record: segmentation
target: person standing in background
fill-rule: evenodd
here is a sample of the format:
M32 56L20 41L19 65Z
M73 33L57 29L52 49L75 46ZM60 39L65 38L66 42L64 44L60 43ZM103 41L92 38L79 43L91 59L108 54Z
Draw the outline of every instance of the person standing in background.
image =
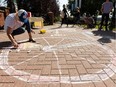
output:
M68 28L68 15L69 15L66 8L65 9L65 5L63 5L63 10L61 12L61 17L62 19L60 28L61 26L62 28L62 25L66 22Z
M77 7L75 12L74 13L74 19L73 28L75 24L79 23L80 17L80 9L81 8Z
M113 7L113 3L108 0L106 0L102 5L101 9L102 15L101 23L99 29L100 30L102 29L103 23L105 19L105 30L107 31L109 29L107 29L109 17L109 13L111 12Z

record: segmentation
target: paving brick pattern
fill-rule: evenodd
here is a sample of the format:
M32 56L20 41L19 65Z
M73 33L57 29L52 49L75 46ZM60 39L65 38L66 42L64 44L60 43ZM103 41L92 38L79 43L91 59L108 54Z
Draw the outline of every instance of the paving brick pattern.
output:
M72 28L71 25L67 28L65 25L61 28L58 28L59 24L54 24L54 26L47 26L43 27L48 31L44 34L39 34L39 30L37 29L33 30L37 33L33 35L33 36L36 41L36 43L34 43L26 42L28 37L27 33L21 34L23 35L15 36L19 43L20 41L20 45L19 49L14 49L8 48L11 44L8 39L4 31L0 31L0 83L0 87L116 87L116 42L115 31L111 32L107 32L103 31L100 32L95 29L92 30L88 29L84 29L81 27L76 26Z

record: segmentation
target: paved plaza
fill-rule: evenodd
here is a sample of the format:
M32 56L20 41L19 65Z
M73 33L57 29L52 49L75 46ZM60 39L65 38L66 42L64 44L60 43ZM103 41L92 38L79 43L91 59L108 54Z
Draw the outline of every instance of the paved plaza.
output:
M38 29L34 29L35 33L37 34L33 34L33 37L36 42L37 43L26 42L28 41L28 37L27 33L17 36L16 37L17 40L20 44L18 49L13 49L9 40L6 34L3 30L0 30L0 87L116 87L116 33L115 31L111 32L101 31L97 31L97 29L83 29L82 26L76 26L72 27L70 24L67 28L64 24L61 28L59 24L55 24L51 26L44 26L44 29L46 29L46 33L44 34L39 34L39 30Z

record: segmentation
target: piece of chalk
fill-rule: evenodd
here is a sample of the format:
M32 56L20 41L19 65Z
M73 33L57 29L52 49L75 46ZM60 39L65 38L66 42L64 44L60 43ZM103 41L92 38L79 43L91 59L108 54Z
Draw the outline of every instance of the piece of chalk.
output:
M20 49L17 49L16 52L20 52Z
M12 50L9 50L9 52L12 52Z
M32 50L28 50L27 53L30 53L31 51Z

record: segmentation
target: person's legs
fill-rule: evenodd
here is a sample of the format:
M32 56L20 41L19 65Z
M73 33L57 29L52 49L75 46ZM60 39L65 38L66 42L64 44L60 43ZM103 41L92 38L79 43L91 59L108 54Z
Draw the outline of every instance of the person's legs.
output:
M66 14L64 17L64 21L63 21L65 25L66 22L68 28L68 18Z
M67 28L68 26L68 18L66 17L65 21L66 19Z
M62 18L61 25L62 26L64 22L64 18Z
M74 26L77 22L77 18L75 16L73 19L73 28Z
M107 27L108 26L109 14L106 14L105 26L106 32L108 30Z
M102 17L99 29L100 31L102 28L105 16L105 14L102 14Z
M80 22L80 17L78 17L76 23L79 24Z
M26 29L28 33L29 37L29 42L36 42L32 39L31 30L31 26L29 22L30 21L26 22L23 26L26 26Z
M21 27L17 29L12 32L12 36L18 35L24 33L25 31L26 30L22 27Z
M68 28L68 17L66 15L66 22Z
M17 42L15 38L14 37L15 35L19 35L25 32L25 29L22 27L21 27L17 29L12 32L12 34L11 34L15 41Z

